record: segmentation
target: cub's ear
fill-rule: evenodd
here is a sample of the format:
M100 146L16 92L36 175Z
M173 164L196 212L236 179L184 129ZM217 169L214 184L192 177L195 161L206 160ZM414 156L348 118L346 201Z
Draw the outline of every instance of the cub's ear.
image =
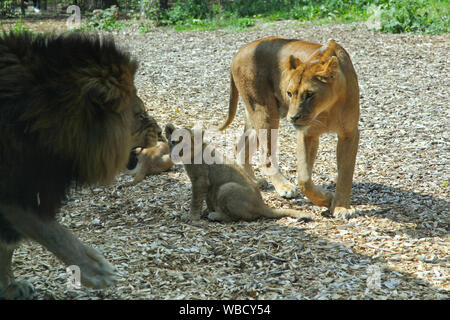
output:
M167 123L164 129L164 131L165 135L168 141L170 141L170 138L172 134L175 130L175 126L171 123Z
M298 68L302 64L301 60L297 58L292 55L286 60L285 65L286 69L289 70L294 70Z
M323 62L319 63L318 69L315 74L315 77L320 81L326 83L332 82L336 76L338 69L339 62L338 61L337 57L333 56L327 59Z

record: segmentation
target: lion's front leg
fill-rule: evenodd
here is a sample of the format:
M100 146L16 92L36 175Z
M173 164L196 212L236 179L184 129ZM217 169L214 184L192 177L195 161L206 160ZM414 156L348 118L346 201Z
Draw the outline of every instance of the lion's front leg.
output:
M0 242L0 300L22 300L31 299L33 296L34 290L32 285L26 281L15 281L11 267L12 257L14 249L13 247Z
M312 178L312 172L318 148L319 144L318 137L307 136L303 130L297 130L297 166L298 184L303 194L313 203L318 206L325 207L330 207L333 198L332 194L314 185Z
M334 217L347 219L353 217L356 211L350 209L350 199L352 186L352 182L358 146L359 140L359 132L357 129L352 136L346 137L338 137L337 152L337 158L338 174L336 186L336 192L330 207L330 211Z
M69 231L62 226L56 221L52 220L48 221L42 219L32 212L15 206L0 205L0 209L4 217L10 222L14 229L25 237L36 241L53 253L61 260L68 265L75 265L79 266L81 273L81 283L86 286L97 289L106 287L112 285L115 279L113 267L109 263L98 251L85 245L79 240Z

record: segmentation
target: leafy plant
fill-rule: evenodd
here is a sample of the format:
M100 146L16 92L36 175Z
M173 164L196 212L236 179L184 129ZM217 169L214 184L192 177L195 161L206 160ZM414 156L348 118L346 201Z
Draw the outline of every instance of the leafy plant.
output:
M109 31L114 30L121 29L127 26L127 25L117 20L118 14L117 7L113 6L104 10L94 11L94 15L84 23L86 29L91 30L95 29Z
M394 33L411 32L439 33L444 32L448 32L449 21L448 14L448 7L441 14L437 14L437 10L433 10L433 2L421 0L412 1L398 0L392 0L380 6L381 12L380 20L381 24L381 31Z
M29 29L23 25L23 22L21 17L19 20L17 20L12 30L13 32L17 34L18 33L22 33L28 31L29 31Z
M340 22L367 21L368 26L375 26L377 31L398 33L399 32L414 32L441 33L449 31L449 0L311 0L177 0L169 10L161 10L157 0L140 0L146 4L145 14L147 18L155 21L157 25L174 25L178 29L215 29L229 26L241 29L252 27L261 19L267 21L291 19L321 22Z

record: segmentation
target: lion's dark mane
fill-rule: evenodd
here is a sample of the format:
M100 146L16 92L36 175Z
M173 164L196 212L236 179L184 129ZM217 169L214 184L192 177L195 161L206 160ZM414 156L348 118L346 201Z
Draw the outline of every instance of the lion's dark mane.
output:
M104 39L97 36L80 33L74 33L66 35L44 35L34 36L29 33L17 34L11 33L0 35L0 202L15 205L32 210L45 219L52 219L61 205L70 186L75 185L91 184L94 179L82 173L83 160L94 155L95 149L90 147L112 137L108 125L112 121L120 122L120 114L111 112L102 102L114 104L121 99L109 93L123 92L130 89L129 83L123 79L124 69L132 80L137 67L136 62L126 54L117 49L112 39ZM0 241L14 242L20 239L19 235L9 227L0 212ZM74 156L79 151L88 155L78 159ZM84 86L90 80L96 81L94 85ZM112 82L121 90L115 87L109 91Z

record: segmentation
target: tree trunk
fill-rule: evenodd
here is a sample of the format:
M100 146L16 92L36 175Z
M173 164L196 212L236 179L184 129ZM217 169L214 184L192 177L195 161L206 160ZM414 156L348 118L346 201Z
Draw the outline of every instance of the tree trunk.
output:
M163 10L168 10L168 0L159 0L160 5L160 9Z

